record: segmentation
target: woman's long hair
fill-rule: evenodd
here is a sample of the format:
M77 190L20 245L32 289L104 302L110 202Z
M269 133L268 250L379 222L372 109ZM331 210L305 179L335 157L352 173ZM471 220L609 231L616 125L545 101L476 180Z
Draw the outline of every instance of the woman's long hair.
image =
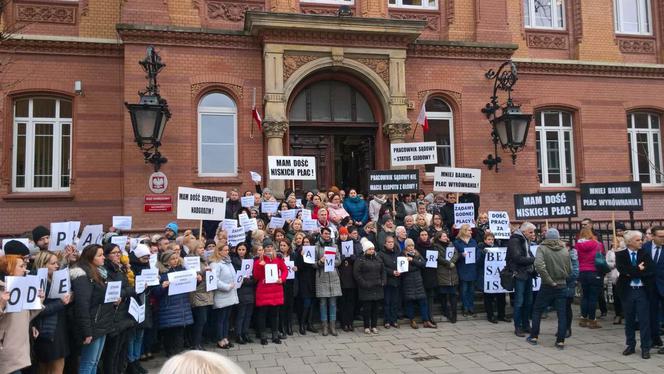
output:
M95 282L103 285L104 281L98 271L97 267L94 263L94 259L96 256L99 249L103 249L102 245L95 244L91 244L86 246L83 250L77 263L80 268L86 271L87 275Z

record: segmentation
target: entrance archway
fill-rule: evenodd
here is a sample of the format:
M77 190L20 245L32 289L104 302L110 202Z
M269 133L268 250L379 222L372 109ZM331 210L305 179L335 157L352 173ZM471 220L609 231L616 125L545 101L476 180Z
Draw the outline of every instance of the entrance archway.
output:
M318 181L301 181L296 184L296 188L305 190L318 189L326 189L333 185L346 189L355 188L366 193L366 176L369 170L374 169L379 124L382 119L382 109L380 103L370 88L351 74L336 71L321 73L302 81L293 91L288 107L289 127L289 139L290 155L316 156L318 168Z

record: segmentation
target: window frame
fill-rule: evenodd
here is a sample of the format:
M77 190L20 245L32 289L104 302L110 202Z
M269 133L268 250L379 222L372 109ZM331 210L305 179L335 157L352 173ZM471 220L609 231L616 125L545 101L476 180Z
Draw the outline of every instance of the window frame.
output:
M640 30L639 32L634 32L622 31L621 18L622 2L625 0L613 0L614 10L614 31L616 34L627 35L632 35L653 36L653 26L652 5L650 0L636 0L640 2L637 9L637 17L639 17L638 26ZM646 32L642 31L644 25L641 11L647 11L647 23L648 29Z
M456 163L455 156L455 144L454 121L454 113L452 107L449 103L449 101L439 96L433 96L426 99L427 101L434 99L440 100L446 104L450 110L449 112L433 112L427 111L426 116L428 121L435 120L447 120L449 129L450 139L450 167L455 167ZM424 164L425 176L430 177L434 177L434 172L427 172ZM444 145L439 145L436 141L436 152L438 152L438 148L444 148ZM441 166L439 159L438 162L434 167ZM423 136L423 141L427 141L424 138L426 136L426 132ZM429 124L430 132L432 124Z
M566 14L566 8L565 0L561 0L562 2L561 13L559 16L557 13L557 6L555 6L556 0L552 0L552 7L556 10L552 14L552 27L534 25L535 15L535 0L523 0L528 3L528 15L526 15L526 10L525 3L522 2L523 16L523 20L524 28L528 29L539 30L553 30L562 31L567 29ZM554 26L558 24L559 18L562 22L562 27ZM530 22L526 22L527 19Z
M12 182L11 186L12 192L27 193L56 192L67 192L71 191L73 145L73 118L64 118L60 118L61 100L70 102L73 117L73 100L56 96L38 95L37 96L21 97L15 98L12 103ZM35 133L35 124L48 124L52 126L52 142L51 159L52 166L51 176L52 180L51 187L34 187ZM25 170L23 187L17 187L18 129L18 124L25 124ZM69 182L67 187L62 187L62 172L61 168L62 162L62 125L69 125ZM34 99L44 99L55 100L55 117L33 117ZM16 117L16 103L20 100L28 100L28 117Z
M234 177L238 176L239 155L238 134L238 108L237 103L233 96L221 91L211 91L201 96L198 101L197 112L197 168L199 177ZM230 173L206 173L202 171L202 165L203 161L202 152L202 118L204 115L217 116L232 116L234 129L234 137L233 141L234 149L234 163L233 168L234 172ZM235 106L234 108L224 107L207 107L201 106L202 101L208 96L213 94L222 94L232 101ZM218 143L221 144L228 144L226 143Z
M388 4L388 8L401 9L409 9L432 10L438 10L439 8L439 0L434 0L434 5L429 7L428 2L428 0L422 0L423 4L427 4L427 5L405 5L403 4L403 0L395 0L395 4L390 4L390 0L387 0Z
M301 5L302 4L309 4L307 3L316 4L324 4L345 5L355 5L355 0L300 0Z
M540 182L540 187L575 187L576 183L574 129L574 116L572 112L564 110L552 109L540 109L535 114L540 116L540 123L545 125L535 125L536 138L538 134L540 139L539 146L539 156L537 156L538 151L536 141L536 157L539 157L542 172L542 176ZM546 133L553 132L557 134L558 150L558 160L560 167L559 172L561 179L561 183L553 183L549 182L549 168L548 147L546 144ZM546 113L558 113L558 126L546 126L544 119ZM565 143L564 134L569 132L570 146L570 165L567 165L567 158L565 152ZM563 113L570 115L570 127L562 126L563 121L562 117ZM562 182L567 177L568 171L571 171L571 182Z
M654 152L653 136L657 136L659 140L658 144L659 164L661 169L663 164L661 123L662 117L659 113L648 111L632 111L628 113L627 133L629 138L628 143L631 163L630 167L630 171L632 175L632 180L636 182L640 182L640 175L637 144L637 134L646 134L648 143L648 156L650 165L650 157ZM644 114L648 115L648 129L635 128L635 114ZM664 185L664 176L660 175L661 182L657 183L641 183L645 186L655 186L660 187ZM651 166L649 172L651 181L656 180L657 172L655 168ZM659 121L659 128L653 130L652 123L652 116L658 117Z

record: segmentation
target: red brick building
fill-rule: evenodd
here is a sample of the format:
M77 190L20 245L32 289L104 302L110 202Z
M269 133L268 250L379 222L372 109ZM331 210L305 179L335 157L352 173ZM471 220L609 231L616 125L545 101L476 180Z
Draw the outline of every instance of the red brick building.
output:
M389 168L389 143L424 139L438 141L440 164L483 169L481 208L513 211L512 194L561 189L578 189L581 182L641 180L644 184L645 208L636 218L661 217L663 198L661 117L664 113L664 3L659 0L314 0L231 1L213 0L12 0L3 12L3 24L23 26L8 40L1 42L3 95L0 126L0 234L16 234L53 221L75 220L110 225L111 215L132 215L137 229L161 229L176 213L145 213L143 205L152 168L145 164L133 137L130 119L123 102L135 103L146 82L139 63L149 45L154 45L167 66L159 76L160 89L172 112L160 151L170 160L162 168L170 184L164 195L174 195L178 185L214 189L252 189L249 171L265 172L267 154L317 155L320 185L361 186L366 170ZM520 78L514 93L515 101L535 116L526 147L513 166L504 152L500 172L487 171L482 162L493 149L488 121L480 110L489 101L493 84L483 74L511 58L517 65ZM425 99L432 129L425 134L413 124ZM254 89L264 122L262 133L252 125L251 112ZM340 5L349 5L353 16L338 16ZM432 179L422 167L421 179L430 190ZM581 212L592 217L607 218L607 214Z

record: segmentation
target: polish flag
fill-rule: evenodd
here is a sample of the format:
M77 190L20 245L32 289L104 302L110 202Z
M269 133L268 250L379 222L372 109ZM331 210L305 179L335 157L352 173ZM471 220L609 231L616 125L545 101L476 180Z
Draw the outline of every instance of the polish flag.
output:
M428 119L426 115L426 110L425 106L426 104L426 100L423 100L422 106L419 114L417 120L417 124L422 126L423 128L423 132L427 132L429 130Z
M254 104L254 106L252 109L252 117L253 119L256 123L260 132L262 129L262 119L257 109Z

